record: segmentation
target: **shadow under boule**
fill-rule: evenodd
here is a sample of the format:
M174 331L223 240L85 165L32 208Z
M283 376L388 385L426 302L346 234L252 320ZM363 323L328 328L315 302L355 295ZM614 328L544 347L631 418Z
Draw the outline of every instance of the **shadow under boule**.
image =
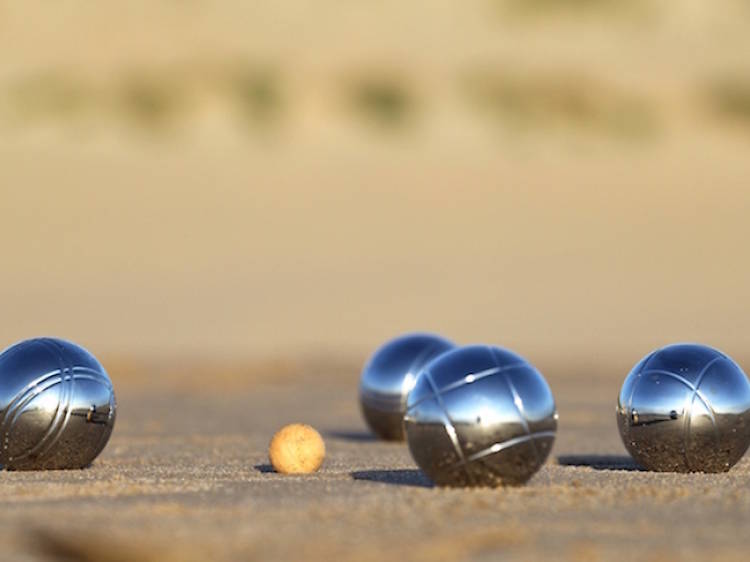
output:
M622 455L562 455L557 458L558 464L562 466L583 467L588 467L597 470L613 470L636 471L643 471L644 469L637 464L630 456Z
M394 485L428 488L432 488L433 484L420 470L414 469L395 469L393 470L373 470L353 471L351 475L354 480L361 480L387 484Z
M342 440L356 442L374 442L378 440L374 434L368 431L348 431L332 430L330 431L325 431L324 435L329 438Z

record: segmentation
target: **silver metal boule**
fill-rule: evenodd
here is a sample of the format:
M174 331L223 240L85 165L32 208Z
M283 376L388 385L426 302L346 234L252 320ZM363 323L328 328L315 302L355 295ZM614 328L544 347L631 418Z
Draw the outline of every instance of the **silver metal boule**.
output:
M405 419L405 428L410 451L417 464L435 484L446 486L483 486L516 485L524 483L543 465L553 446L557 425L557 415L553 396L543 376L525 359L508 350L487 345L474 345L456 349L440 356L424 368L408 398Z
M359 390L360 405L367 424L380 438L388 440L404 440L403 419L407 396L414 384L418 373L425 364L441 354L455 347L453 343L437 335L426 333L411 333L391 340L378 349L363 368Z
M637 462L647 469L657 471L688 472L725 472L738 462L750 445L750 382L740 367L729 357L713 348L696 344L674 344L655 351L639 362L627 376L620 392L616 410L618 426L624 445Z
M40 338L21 342L0 353L0 437L2 444L0 451L0 466L12 470L71 469L88 466L104 448L111 434L115 422L116 404L111 382L105 370L93 355L77 345L60 339Z

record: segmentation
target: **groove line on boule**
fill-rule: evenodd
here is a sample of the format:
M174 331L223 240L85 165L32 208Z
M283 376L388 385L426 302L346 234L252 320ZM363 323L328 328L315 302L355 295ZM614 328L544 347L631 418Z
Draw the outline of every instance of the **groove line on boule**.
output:
M522 363L512 365L487 369L466 375L459 380L449 384L439 390L442 395L467 385L492 376L500 374L506 371L526 367L527 365ZM432 398L432 396L427 396L417 401L408 408L407 412L424 402ZM431 386L434 392L434 385Z
M503 377L510 391L513 398L513 403L520 418L524 430L527 436L531 435L531 433L525 413L522 400L520 396L507 373L508 369L503 371ZM500 362L495 350L488 345L487 348L496 365L500 368ZM541 465L539 453L533 439L530 443L534 452L534 455L538 465Z
M25 459L34 456L41 458L49 448L44 446L51 441L53 445L62 430L61 423L67 407L62 405L67 403L70 398L69 391L70 393L69 384L66 384L71 375L69 365L57 346L53 345L51 340L44 338L39 341L53 354L61 368L61 387L54 417L43 438L35 445L14 459L16 461Z
M426 369L423 374L428 382L435 396L436 401L440 408L444 417L444 427L451 441L460 461L460 463L463 467L467 478L470 483L474 484L474 479L470 472L466 463L465 455L460 445L455 427L448 413L441 395L438 391L430 372Z
M650 369L641 373L645 375L652 373L667 376L676 380L684 385L692 391L704 405L709 413L713 425L716 429L715 413L712 407L703 395L701 391L689 381L681 376L669 371L657 369Z
M60 378L44 388L40 389L38 383L24 391L24 395L19 402L15 405L13 415L10 420L5 437L9 435L23 412L23 408L32 400L56 384L61 384L60 397L65 393L66 363L63 357L47 338L40 338L35 341L48 351L58 366L58 370L55 375ZM55 414L51 423L41 442L22 452L18 455L7 460L16 462L27 458L35 452L40 444L52 433L56 430L61 414L60 407L61 403L61 399L59 399L55 410Z
M467 463L477 460L526 442L532 442L538 439L555 437L555 431L542 431L510 439L502 442L496 443L485 449L473 454L466 459Z
M689 457L688 452L690 440L690 434L692 423L692 412L695 400L698 395L700 384L710 368L716 363L725 357L721 355L709 361L703 368L696 379L693 392L688 402L688 411L686 416L684 434L684 445L686 464L689 469L692 464ZM712 408L707 401L700 397L701 402L708 408L714 430L714 436L718 446L719 441L718 434L718 429L715 420L715 414Z
M71 408L75 389L74 367L70 360L66 360L63 349L55 342L53 341L49 343L54 347L69 373L69 376L65 377L66 385L65 385L64 416L58 424L59 427L52 437L48 440L46 446L42 443L35 447L38 451L37 455L39 459L47 454L59 441L68 425L72 412ZM60 403L63 403L62 396Z

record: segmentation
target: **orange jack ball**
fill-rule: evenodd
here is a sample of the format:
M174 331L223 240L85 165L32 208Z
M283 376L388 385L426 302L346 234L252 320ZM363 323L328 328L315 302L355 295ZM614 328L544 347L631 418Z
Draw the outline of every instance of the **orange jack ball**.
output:
M307 474L317 471L321 465L325 456L325 444L320 434L311 426L303 424L292 424L284 427L275 434L269 446L269 455L270 461L276 471L283 474Z

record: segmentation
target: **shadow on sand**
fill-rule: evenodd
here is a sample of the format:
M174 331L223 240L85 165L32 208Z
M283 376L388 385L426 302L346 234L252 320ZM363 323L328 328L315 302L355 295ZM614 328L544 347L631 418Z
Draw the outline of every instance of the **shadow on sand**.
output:
M394 470L376 470L354 471L350 473L354 480L361 480L396 485L429 488L433 487L432 483L420 470L414 469L398 469Z
M254 468L258 471L262 473L274 473L276 472L272 465L268 464L259 464L254 466Z
M343 431L333 430L331 431L323 431L324 435L333 439L343 440L357 442L373 442L377 440L375 435L367 431Z
M623 455L562 455L557 458L558 464L562 466L587 467L597 470L612 470L641 471L643 470L631 457Z

